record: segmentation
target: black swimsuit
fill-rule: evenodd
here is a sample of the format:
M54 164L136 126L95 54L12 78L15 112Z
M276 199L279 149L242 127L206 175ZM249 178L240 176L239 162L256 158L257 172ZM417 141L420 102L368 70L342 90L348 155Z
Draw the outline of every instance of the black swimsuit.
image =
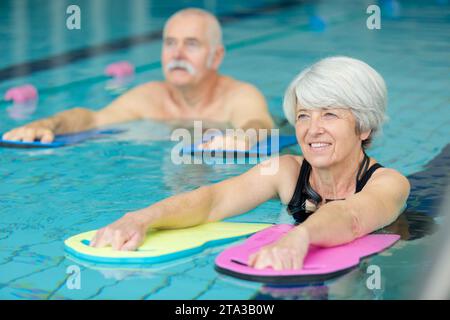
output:
M297 224L304 222L314 211L307 210L306 205L306 200L308 200L315 204L316 206L322 202L322 197L309 185L309 180L311 169L311 165L304 159L301 167L294 194L288 205L287 210L294 218ZM373 164L369 169L368 167L370 160L364 151L364 158L359 168L356 180L356 187L355 194L361 191L370 178L374 171L384 166L377 163ZM325 203L335 200L344 200L342 199L325 199Z

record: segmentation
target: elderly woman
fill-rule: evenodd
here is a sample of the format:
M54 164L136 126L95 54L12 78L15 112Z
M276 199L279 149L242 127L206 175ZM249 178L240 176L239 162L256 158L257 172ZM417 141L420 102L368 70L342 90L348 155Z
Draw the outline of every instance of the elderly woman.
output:
M219 220L246 212L271 198L278 197L283 202L296 221L297 227L276 242L266 246L250 257L248 264L256 268L272 267L277 270L301 268L309 245L332 246L346 243L392 223L402 211L409 193L409 181L396 170L385 168L367 155L365 150L381 126L385 117L386 101L386 88L382 77L365 62L346 57L330 57L322 60L303 71L295 78L286 91L284 102L284 111L289 121L295 126L296 135L304 156L286 155L263 162L241 175L213 185L201 187L193 191L171 197L138 211L130 213L108 226L99 230L91 245L97 247L109 245L118 250L134 250L141 244L148 228L181 228ZM263 168L278 160L278 170L273 174L264 174Z

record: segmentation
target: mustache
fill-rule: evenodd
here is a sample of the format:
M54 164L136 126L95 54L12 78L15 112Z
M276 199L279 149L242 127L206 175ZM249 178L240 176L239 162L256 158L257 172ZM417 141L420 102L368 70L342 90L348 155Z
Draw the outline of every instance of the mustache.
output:
M169 62L166 67L167 70L170 71L174 69L179 68L186 70L189 74L194 75L196 72L195 68L188 62L184 60L173 60Z

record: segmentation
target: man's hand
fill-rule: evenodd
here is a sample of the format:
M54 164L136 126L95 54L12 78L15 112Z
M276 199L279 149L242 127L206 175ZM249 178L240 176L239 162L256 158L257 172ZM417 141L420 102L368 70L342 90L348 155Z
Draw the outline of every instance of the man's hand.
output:
M111 245L114 250L119 250L130 251L135 250L143 243L148 228L137 213L126 213L123 217L111 224L99 230L91 241L90 246L95 247L103 247Z
M300 226L292 230L280 239L274 243L263 247L257 252L249 256L248 265L257 269L262 269L271 267L275 270L298 270L302 268L304 259L308 251L309 245L309 237L306 229Z
M32 125L28 125L14 129L2 135L2 139L6 140L17 141L32 142L36 140L39 140L44 143L51 143L54 139L54 135L53 131L47 128Z
M251 149L256 142L256 137L253 139L246 135L237 135L231 134L233 135L220 135L216 136L210 141L201 144L197 147L202 150L232 150L245 151Z

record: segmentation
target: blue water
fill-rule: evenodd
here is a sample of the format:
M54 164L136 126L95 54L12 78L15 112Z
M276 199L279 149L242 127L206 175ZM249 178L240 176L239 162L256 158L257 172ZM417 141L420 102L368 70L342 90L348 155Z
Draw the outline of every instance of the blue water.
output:
M127 129L128 133L55 150L31 150L0 149L0 298L5 299L401 299L411 296L417 278L424 276L431 263L419 257L433 246L433 232L439 225L438 209L444 187L448 182L449 163L450 109L449 48L450 5L444 1L400 1L396 7L389 1L380 2L383 11L382 30L367 30L365 7L360 1L339 1L305 4L250 1L192 2L225 17L223 29L227 53L220 72L257 85L267 97L271 112L281 121L283 92L294 75L310 63L329 55L348 55L367 61L385 77L389 92L388 122L369 153L385 166L393 167L409 177L413 186L407 211L391 229L402 235L402 240L383 254L367 259L360 267L345 275L321 285L292 288L272 288L219 275L213 270L214 258L224 247L210 249L194 257L157 266L125 269L86 265L65 257L62 240L74 234L101 227L119 218L126 212L138 209L171 195L240 174L250 165L197 165L175 166L170 159L171 143L166 143L172 129L160 123L143 121L119 126ZM36 107L18 108L4 102L0 103L0 132L77 105L99 109L121 93L102 74L107 63L125 59L137 65L137 74L122 90L142 82L162 79L159 61L161 41L152 40L99 54L94 48L160 30L169 15L183 6L160 1L64 1L0 1L0 46L2 54L0 73L9 68L14 75L0 79L0 93L13 86L32 82L41 94ZM248 213L232 219L232 221L291 222L279 201L269 201ZM65 28L65 8L70 4L78 4L82 12L82 29L70 31ZM382 271L382 289L370 290L366 288L367 265L379 265ZM68 290L66 268L72 265L81 267L81 290ZM71 61L75 49L89 54L87 58ZM51 60L62 54L66 63L52 67ZM24 68L43 68L38 71L21 73ZM299 153L295 147L285 152Z

